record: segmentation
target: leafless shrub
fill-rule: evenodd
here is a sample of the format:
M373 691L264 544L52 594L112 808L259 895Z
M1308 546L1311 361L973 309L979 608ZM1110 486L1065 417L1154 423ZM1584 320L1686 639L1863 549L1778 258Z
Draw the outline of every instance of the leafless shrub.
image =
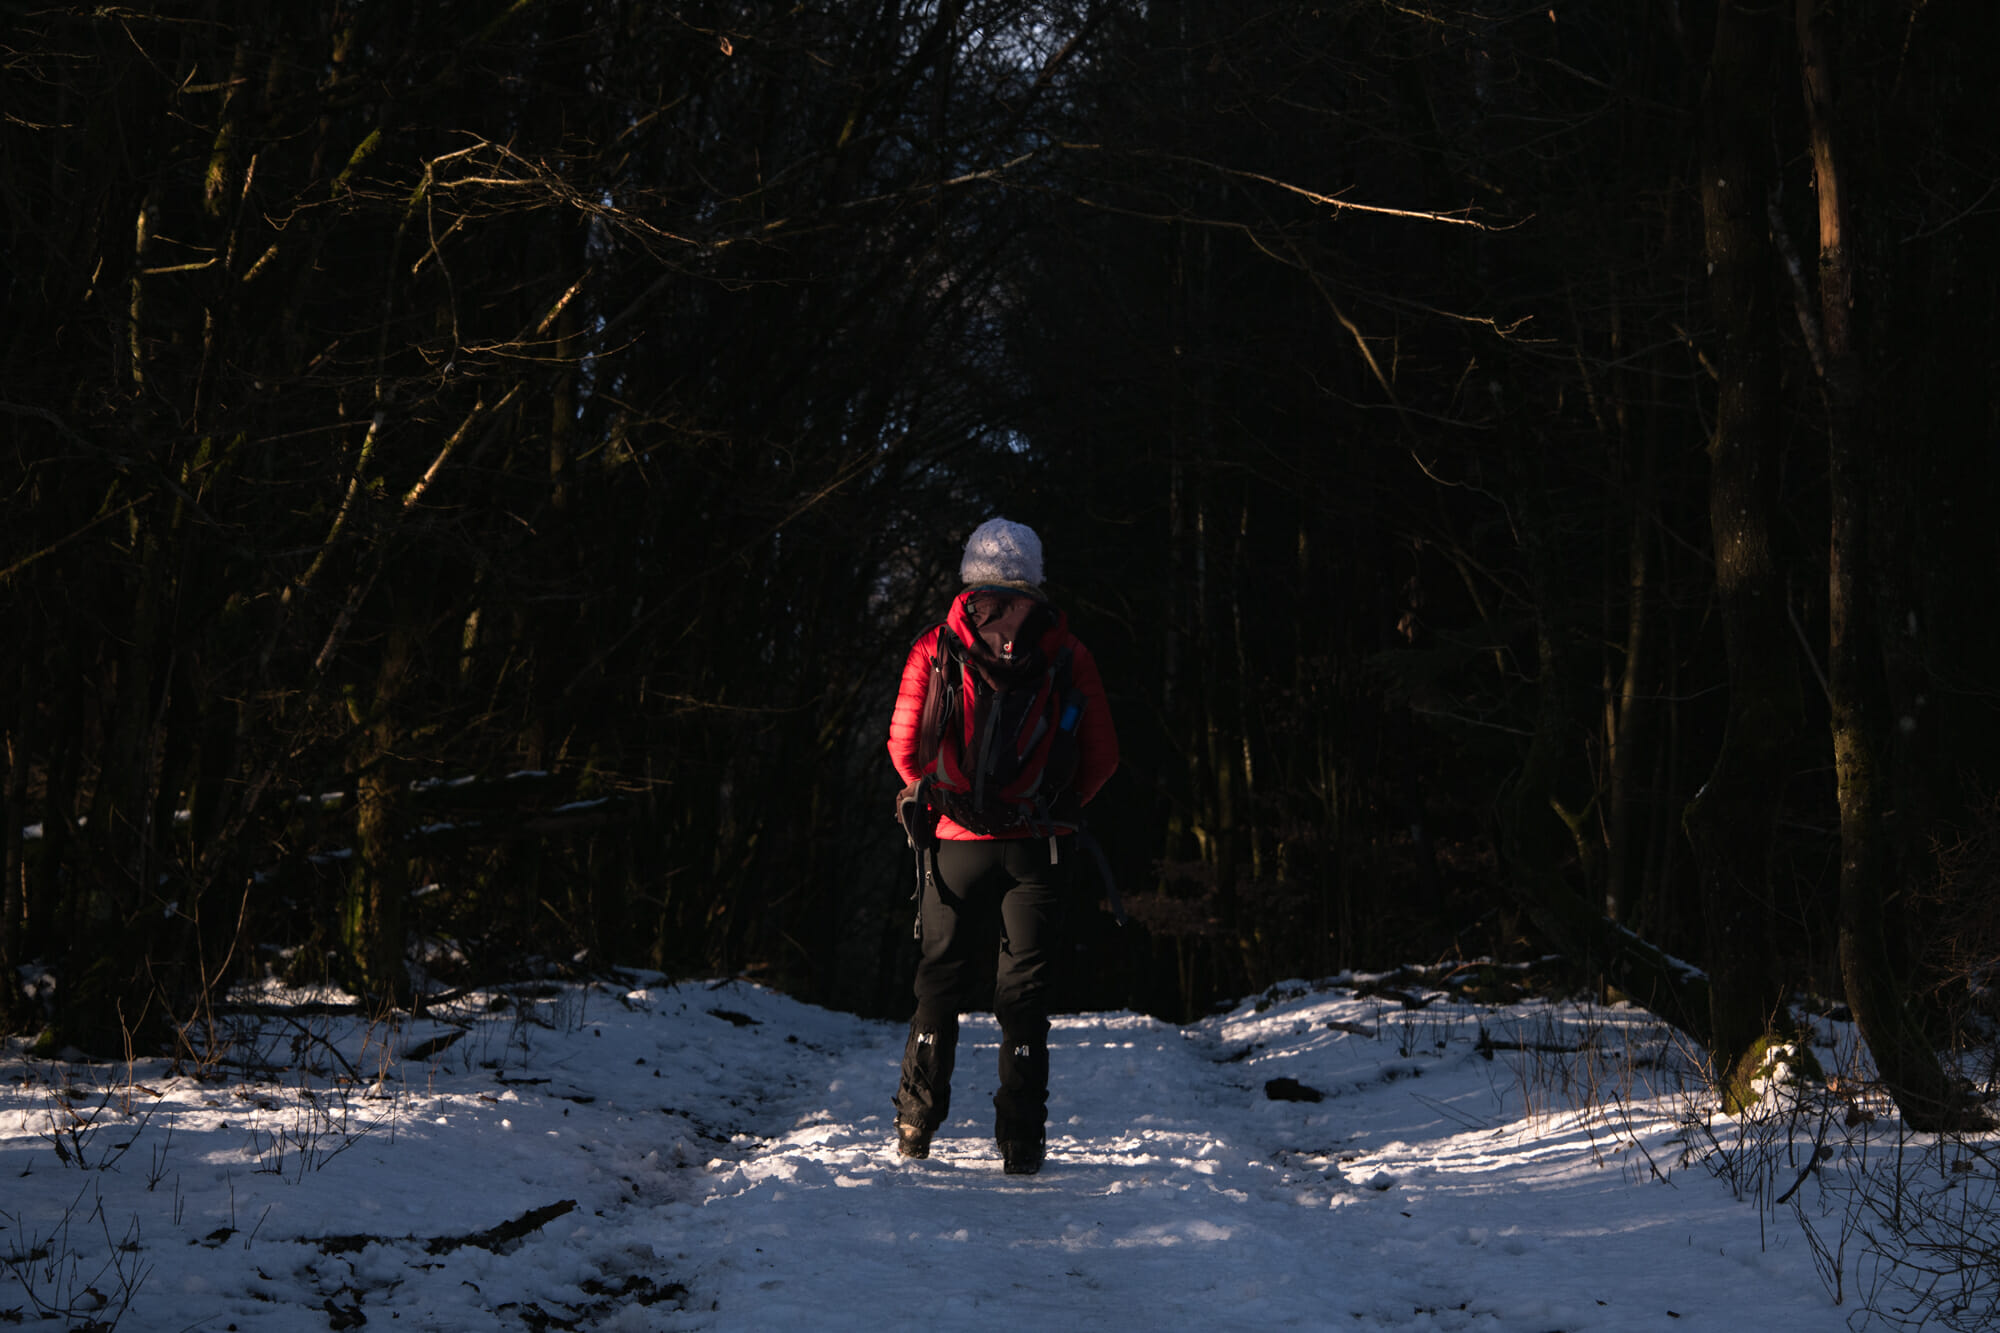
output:
M1818 1275L1836 1304L1854 1303L1851 1325L1879 1324L1912 1330L1936 1326L1957 1333L2000 1327L2000 1154L1990 1134L1914 1134L1896 1113L1893 1102L1874 1079L1863 1048L1851 1030L1842 1030L1821 1054L1825 1079L1773 1085L1759 1105L1735 1116L1723 1116L1708 1094L1699 1091L1684 1102L1682 1163L1703 1165L1757 1211L1763 1227L1787 1218L1805 1238Z
M303 1084L288 1094L252 1094L249 1089L239 1090L263 1114L252 1119L249 1148L258 1161L258 1173L277 1175L298 1184L307 1174L320 1169L391 1120L395 1106L370 1114L355 1105L355 1092L342 1085L316 1090Z
M152 1105L139 1109L137 1095L145 1090L129 1083L123 1091L115 1086L95 1087L61 1065L50 1065L40 1075L45 1086L45 1100L38 1136L48 1143L62 1166L82 1170L105 1170L115 1165L136 1141L151 1120Z
M0 1211L0 1218L7 1221L8 1248L0 1249L0 1265L18 1285L38 1317L44 1321L67 1320L73 1333L109 1333L117 1327L154 1267L143 1260L138 1217L132 1217L121 1239L114 1240L96 1180L88 1181L45 1233L23 1226L21 1217ZM85 1249L96 1249L73 1235L76 1229L89 1227L94 1221L102 1231L104 1258L92 1267Z

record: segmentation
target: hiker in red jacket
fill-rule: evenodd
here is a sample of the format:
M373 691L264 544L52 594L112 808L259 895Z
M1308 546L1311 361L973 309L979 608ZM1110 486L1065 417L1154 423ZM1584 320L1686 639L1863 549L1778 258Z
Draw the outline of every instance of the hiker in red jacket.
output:
M1033 1174L1043 1162L1048 1075L1049 987L1073 880L1082 806L1094 797L1119 763L1116 734L1095 661L1044 596L1041 542L1031 528L996 517L973 531L960 566L964 585L945 622L917 639L906 661L887 744L904 789L898 807L917 853L920 876L916 1002L895 1099L898 1148L904 1157L925 1158L933 1135L948 1114L960 1010L972 965L973 914L998 915L1001 939L993 1008L1001 1030L995 1135L1007 1174Z

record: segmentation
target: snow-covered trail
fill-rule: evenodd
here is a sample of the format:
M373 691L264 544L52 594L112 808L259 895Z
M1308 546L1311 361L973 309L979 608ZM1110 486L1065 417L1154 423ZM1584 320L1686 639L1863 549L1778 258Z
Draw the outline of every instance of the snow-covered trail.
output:
M1002 1327L1018 1317L1031 1326L1563 1330L1720 1326L1760 1315L1764 1328L1820 1329L1838 1321L1802 1253L1762 1254L1755 1218L1700 1170L1662 1185L1633 1141L1571 1113L1520 1124L1521 1092L1510 1066L1476 1057L1477 1025L1444 1016L1384 1028L1378 1004L1322 994L1184 1029L1124 1013L1062 1018L1052 1036L1050 1164L1034 1179L1002 1176L989 1133L997 1030L989 1017L969 1018L963 1033L953 1121L926 1162L900 1163L889 1146L889 1099L902 1032L871 1025L829 1062L825 1092L713 1184L697 1206L720 1217L688 1255L711 1276L719 1327ZM1285 1076L1327 1096L1320 1103L1269 1098L1264 1082ZM1660 1141L1674 1134L1657 1120L1646 1127ZM1328 1018L1376 1035L1326 1028Z
M1342 987L1292 986L1186 1029L1125 1012L1062 1017L1052 1036L1051 1159L1039 1177L1004 1177L989 1137L997 1032L988 1016L964 1021L952 1120L921 1163L894 1154L890 1107L902 1027L817 1009L749 984L567 988L469 1000L461 1014L397 1030L269 1006L239 1027L234 1061L202 1081L154 1065L57 1068L8 1053L0 1062L0 1257L47 1253L0 1270L0 1318L53 1308L116 1315L139 1265L149 1268L117 1327L126 1330L475 1329L1335 1328L1526 1333L1756 1327L1763 1333L1840 1327L1797 1236L1760 1237L1757 1216L1701 1168L1678 1170L1678 1097L1618 1079L1663 1059L1664 1042L1643 1014L1623 1010L1483 1009L1438 997L1416 1011ZM53 1151L67 1104L97 1117L76 1152L92 1170L62 1165ZM1601 1056L1480 1051L1482 1030L1500 1044L1591 1045ZM1318 1102L1267 1096L1274 1078L1323 1094ZM363 1091L341 1081L341 1065L378 1078Z

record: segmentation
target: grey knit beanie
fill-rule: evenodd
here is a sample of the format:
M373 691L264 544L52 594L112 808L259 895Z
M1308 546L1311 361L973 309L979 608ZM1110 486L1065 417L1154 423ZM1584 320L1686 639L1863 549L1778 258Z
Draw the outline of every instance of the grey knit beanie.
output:
M1037 588L1044 582L1042 544L1035 532L1025 525L997 517L979 525L968 539L960 570L962 582L967 585L999 584Z

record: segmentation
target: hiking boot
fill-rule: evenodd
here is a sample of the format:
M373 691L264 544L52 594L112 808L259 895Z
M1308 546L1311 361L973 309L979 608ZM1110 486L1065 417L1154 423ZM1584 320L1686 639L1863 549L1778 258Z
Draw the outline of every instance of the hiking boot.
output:
M1038 1140L1004 1140L999 1143L1005 1175L1032 1175L1039 1172L1045 1160L1045 1144Z
M898 1120L896 1126L898 1151L901 1157L911 1159L928 1158L932 1132Z

